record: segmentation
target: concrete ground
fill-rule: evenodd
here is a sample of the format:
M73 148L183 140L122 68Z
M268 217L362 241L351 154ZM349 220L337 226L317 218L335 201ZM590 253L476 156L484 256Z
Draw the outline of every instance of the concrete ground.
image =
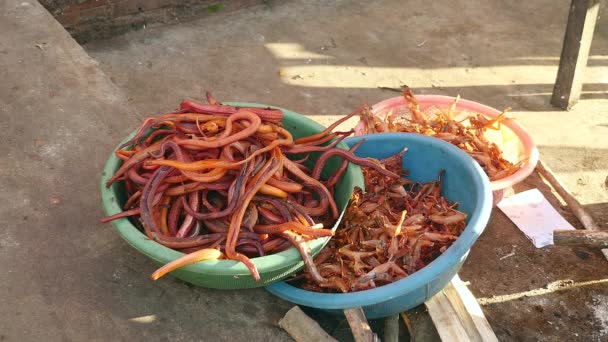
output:
M598 22L581 102L569 112L558 111L548 104L557 67L569 2L542 0L515 4L494 0L478 4L466 0L450 1L290 1L276 2L171 26L159 26L79 47L36 1L0 1L0 33L0 60L0 116L8 129L0 149L0 195L5 226L0 235L0 340L229 340L233 341L290 340L276 323L292 305L261 290L223 291L193 288L170 277L154 283L147 278L156 266L125 244L109 226L97 223L102 214L98 188L99 173L106 158L118 141L147 116L174 109L183 98L198 98L209 88L219 100L259 102L285 107L326 123L364 103L372 104L397 94L377 87L397 87L405 83L421 94L459 95L497 108L512 107L516 118L532 133L546 163L557 173L604 228L608 225L608 19L602 16ZM500 210L494 211L488 228L474 246L460 274L483 305L484 312L501 341L604 341L608 336L608 263L598 251L582 248L549 247L537 250ZM535 174L514 189L518 191L537 186L572 224L581 227L548 188ZM332 332L342 340L350 338L339 325Z

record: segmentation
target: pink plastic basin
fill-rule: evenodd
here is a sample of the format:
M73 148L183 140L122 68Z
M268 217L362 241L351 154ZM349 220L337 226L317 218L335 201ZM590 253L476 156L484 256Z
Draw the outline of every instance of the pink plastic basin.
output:
M525 179L535 169L538 159L538 151L529 133L518 123L512 119L504 119L499 130L488 130L486 136L489 141L496 143L503 153L503 157L513 163L525 160L519 169L509 176L489 182L493 193L493 202L495 206L504 196L506 190ZM455 109L461 112L455 118L463 117L473 113L479 113L491 119L501 114L500 110L475 102L460 98ZM440 109L446 109L454 103L455 97L433 95L417 95L416 99L422 112L431 113ZM385 100L376 104L371 108L374 114L382 117L389 112L395 112L405 114L409 113L405 99L401 96ZM356 135L363 135L364 123L360 121L355 128Z

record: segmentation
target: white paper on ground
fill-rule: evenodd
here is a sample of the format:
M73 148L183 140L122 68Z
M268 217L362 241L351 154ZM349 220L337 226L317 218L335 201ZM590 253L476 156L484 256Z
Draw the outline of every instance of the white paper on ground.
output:
M553 231L556 229L575 229L571 224L567 222L547 200L538 189L532 189L507 197L497 204L497 205L517 226L533 243L538 249L549 245L553 245Z

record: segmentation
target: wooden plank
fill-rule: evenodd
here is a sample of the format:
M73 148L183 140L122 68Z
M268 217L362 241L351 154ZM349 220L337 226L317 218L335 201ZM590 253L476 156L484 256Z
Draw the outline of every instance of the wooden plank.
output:
M596 22L599 11L599 0L572 0L571 4L561 53L560 62L552 97L551 102L554 106L564 109L570 109L579 100L583 82L584 72L586 67Z
M549 167L541 160L538 160L536 168L543 178L545 178L567 204L572 213L576 216L586 229L593 230L598 230L599 226L595 223L593 219L584 209L578 201L569 191L564 184L560 181Z
M457 275L456 275L448 285L440 292L425 303L442 341L498 341L496 336L484 315L476 299Z
M377 335L373 333L361 308L352 308L343 310L352 332L356 342L374 342L378 341Z
M579 246L595 248L608 248L608 231L572 230L554 230L553 237L554 245L559 246Z
M448 286L448 291L454 290L456 292L452 295L448 295L453 307L462 309L458 310L461 318L461 321L466 322L465 326L470 327L470 331L475 331L480 337L482 341L498 341L498 340L492 328L486 318L481 308L473 294L461 280L457 274Z
M296 342L315 342L319 341L324 342L338 342L322 329L317 322L304 313L297 305L291 308L279 322L279 326L285 330Z
M470 338L447 297L444 291L441 291L425 302L427 308L433 322L442 341L448 342L451 341L468 341Z

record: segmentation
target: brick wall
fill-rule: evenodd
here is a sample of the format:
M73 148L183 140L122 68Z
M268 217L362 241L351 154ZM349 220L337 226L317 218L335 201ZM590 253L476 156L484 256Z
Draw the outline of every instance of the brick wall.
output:
M81 44L91 40L106 38L136 29L140 29L155 23L171 23L211 14L221 11L230 11L254 4L267 2L269 0L38 0Z

